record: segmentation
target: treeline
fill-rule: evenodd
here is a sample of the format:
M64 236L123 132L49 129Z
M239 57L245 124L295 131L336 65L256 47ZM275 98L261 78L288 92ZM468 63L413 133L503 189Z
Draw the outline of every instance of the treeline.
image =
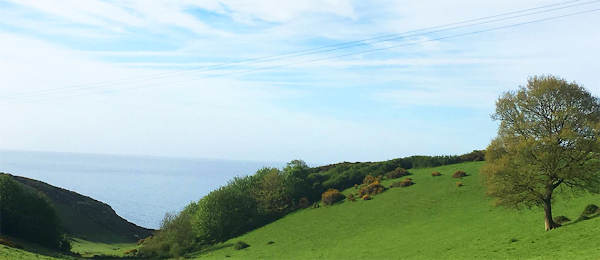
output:
M363 182L367 175L376 176L391 172L400 167L405 169L433 167L470 161L484 161L484 152L478 150L459 156L414 156L379 162L352 163L346 162L318 167L310 168L302 160L293 160L282 170L267 167L259 170L254 175L236 177L225 185L211 192L197 202L190 203L179 215L167 214L161 225L161 229L150 239L145 240L139 254L146 257L176 257L204 246L223 242L274 221L299 208L304 208L320 200L322 194L329 189L342 190Z
M43 193L39 193L33 189L23 185L15 180L8 174L0 173L0 234L14 237L45 246L50 248L57 249L68 252L71 248L70 243L62 230L62 223L56 211Z

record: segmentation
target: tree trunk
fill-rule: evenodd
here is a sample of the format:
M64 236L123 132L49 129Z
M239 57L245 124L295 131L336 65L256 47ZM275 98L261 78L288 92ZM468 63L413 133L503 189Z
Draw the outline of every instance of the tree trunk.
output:
M553 220L552 216L551 203L551 197L550 197L544 200L545 225L545 231L548 231L555 228L559 227L560 225L555 223Z

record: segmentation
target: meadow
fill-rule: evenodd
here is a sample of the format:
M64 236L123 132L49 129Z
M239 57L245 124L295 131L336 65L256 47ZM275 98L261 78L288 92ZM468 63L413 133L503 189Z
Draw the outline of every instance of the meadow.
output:
M544 232L543 212L539 210L527 210L519 212L491 206L493 200L485 196L485 188L478 172L484 162L471 162L432 168L410 170L415 185L403 188L392 188L368 201L359 200L355 202L345 201L329 207L309 208L290 214L275 222L241 236L205 249L191 256L202 259L324 259L600 259L600 219L598 215L588 220L578 222L572 221L555 230ZM600 196L587 195L567 200L558 198L553 209L554 216L563 215L575 220L588 203L600 204ZM464 169L470 176L459 179L450 178L453 172ZM242 250L234 250L235 241L243 241L251 246ZM442 176L433 177L429 174L434 171L442 172ZM381 183L388 188L393 180L385 180ZM349 188L343 194L356 193L355 188ZM460 182L464 185L458 188L455 182Z

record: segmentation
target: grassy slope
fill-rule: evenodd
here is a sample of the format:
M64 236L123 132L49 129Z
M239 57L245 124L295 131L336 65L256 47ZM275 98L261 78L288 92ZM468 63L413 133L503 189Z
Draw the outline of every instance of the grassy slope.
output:
M19 249L8 247L4 245L0 245L0 259L49 259L79 259L74 257L63 254L59 252L19 240L11 239L11 240L24 247L24 249ZM125 251L135 248L140 248L134 243L119 243L111 244L96 242L92 242L75 238L73 241L73 245L72 252L78 253L85 258L91 258L95 255L100 255L123 256Z
M544 232L543 213L537 210L518 212L491 207L491 199L484 196L484 188L478 173L483 161L411 171L416 185L406 188L394 188L376 196L370 201L345 202L328 208L308 209L297 212L257 230L204 251L196 257L225 258L227 254L233 258L298 259L466 259L600 259L600 218L570 224L549 232ZM558 200L553 211L554 215L565 215L574 220L588 203L600 204L600 196L588 196L568 200ZM457 180L450 177L453 172L460 169L472 175L462 179L463 187L456 187ZM239 240L246 242L252 246L242 251L233 250L232 244ZM432 171L440 171L443 175L438 178L429 175ZM391 181L382 181L387 188ZM343 193L357 192L353 188ZM266 244L270 241L275 241L271 246Z

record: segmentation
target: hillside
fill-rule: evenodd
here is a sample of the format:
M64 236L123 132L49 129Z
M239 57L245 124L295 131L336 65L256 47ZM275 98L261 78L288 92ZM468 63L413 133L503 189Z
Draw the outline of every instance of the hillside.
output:
M140 227L120 217L116 213L109 205L93 199L65 189L53 186L43 182L19 176L10 175L13 179L46 195L62 220L68 234L72 237L94 242L111 243L122 243L133 242L151 235L153 230Z
M492 207L490 198L484 196L485 191L478 172L484 162L472 162L432 168L411 170L415 185L405 188L393 188L373 197L370 201L345 202L330 207L310 208L289 215L275 222L236 238L204 250L194 257L222 259L226 257L241 259L453 259L600 259L600 219L597 213L595 218L579 222L571 222L555 230L544 232L543 213L538 210L518 212ZM600 204L600 196L587 196L567 200L558 199L553 210L555 216L563 215L575 220L588 203ZM455 170L463 170L471 175L459 180L450 177ZM249 244L249 248L239 251L234 250L233 246L236 241L243 241ZM443 176L435 177L428 175L435 170L441 172ZM388 188L392 181L386 180L381 183ZM343 192L348 194L356 191L352 188ZM464 186L457 188L456 181L462 182Z

